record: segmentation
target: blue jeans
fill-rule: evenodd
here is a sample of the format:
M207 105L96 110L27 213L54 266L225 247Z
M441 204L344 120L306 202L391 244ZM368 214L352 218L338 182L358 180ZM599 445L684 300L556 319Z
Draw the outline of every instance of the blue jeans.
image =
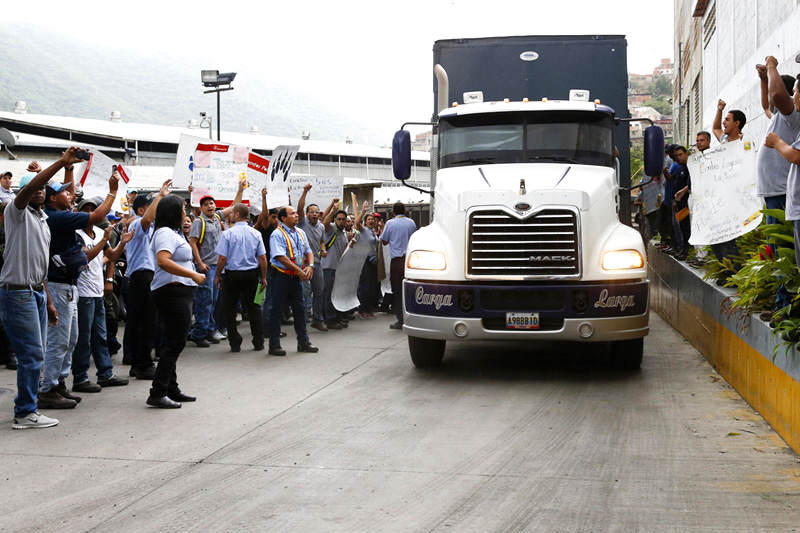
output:
M47 339L45 353L43 379L40 392L47 392L52 388L58 385L59 379L65 379L69 376L71 364L71 357L77 343L78 335L78 314L77 310L78 296L77 286L69 284L52 282L47 284L51 299L58 313L58 324L47 329Z
M0 288L0 318L9 338L11 349L16 353L18 365L17 376L17 395L15 399L14 415L18 418L37 411L37 400L40 376L47 339L48 324L47 326L46 295L44 291L37 292L32 290L9 290Z
M195 318L194 325L190 333L190 337L194 339L203 339L214 333L217 328L216 322L214 316L214 309L218 294L218 289L214 284L214 280L216 273L216 266L210 266L210 270L206 274L206 278L205 282L197 287L194 294L194 301L193 306Z
M88 371L90 367L90 356L94 359L98 380L107 380L113 375L113 364L108 348L107 342L105 308L103 297L78 297L78 340L72 355L72 371L75 383L82 383L88 381Z

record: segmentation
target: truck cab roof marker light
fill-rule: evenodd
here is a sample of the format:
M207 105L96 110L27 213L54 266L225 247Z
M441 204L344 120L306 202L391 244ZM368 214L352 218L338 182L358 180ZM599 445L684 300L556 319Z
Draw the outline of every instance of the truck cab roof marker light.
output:
M522 100L523 103L529 103L529 99L528 97L524 97Z
M510 103L510 99L508 98L504 98L503 102L506 103Z
M546 103L548 102L548 98L547 97L543 97L541 100L541 102Z
M456 101L455 100L452 104L452 106L453 108L458 107L459 103Z
M594 102L596 105L600 105L601 104L601 100L599 99L595 99Z

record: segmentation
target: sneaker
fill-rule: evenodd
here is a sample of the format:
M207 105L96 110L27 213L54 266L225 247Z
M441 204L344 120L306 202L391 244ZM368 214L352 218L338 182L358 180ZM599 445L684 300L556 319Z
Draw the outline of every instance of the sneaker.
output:
M40 392L38 396L38 407L41 409L71 409L77 407L77 402L63 397L55 390L53 389L46 392Z
M217 339L213 334L209 334L209 335L205 337L205 339L208 343L213 344L219 344L221 340L222 339Z
M218 341L224 340L227 339L227 335L217 330L212 335L212 337Z
M106 387L125 386L129 384L129 379L121 378L115 375L113 375L107 379L102 380L98 380L97 384L101 387L106 388Z
M58 424L59 420L45 416L36 411L22 417L15 417L13 423L13 429L45 428L54 426Z
M89 393L97 393L101 392L102 388L99 384L94 383L87 379L87 380L80 383L73 383L72 389L74 392Z

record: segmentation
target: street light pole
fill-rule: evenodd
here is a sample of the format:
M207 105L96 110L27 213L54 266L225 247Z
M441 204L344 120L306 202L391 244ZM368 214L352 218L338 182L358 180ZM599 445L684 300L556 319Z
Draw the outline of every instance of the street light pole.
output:
M204 87L211 87L213 88L205 91L203 94L216 93L217 99L217 140L221 142L220 96L220 92L234 90L230 85L236 76L236 72L221 73L216 70L201 70L201 81ZM224 85L227 87L222 87Z

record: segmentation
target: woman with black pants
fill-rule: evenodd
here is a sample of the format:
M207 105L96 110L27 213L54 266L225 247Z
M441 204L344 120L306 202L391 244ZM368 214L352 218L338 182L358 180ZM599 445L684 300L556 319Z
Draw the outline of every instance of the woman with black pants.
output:
M157 205L151 248L155 258L155 268L151 288L160 327L164 334L163 344L147 402L151 406L161 408L181 408L181 402L193 402L196 398L185 394L179 389L176 376L176 362L185 345L191 322L194 291L197 285L205 282L205 274L195 272L191 247L182 233L183 211L184 200L174 195L167 195Z

